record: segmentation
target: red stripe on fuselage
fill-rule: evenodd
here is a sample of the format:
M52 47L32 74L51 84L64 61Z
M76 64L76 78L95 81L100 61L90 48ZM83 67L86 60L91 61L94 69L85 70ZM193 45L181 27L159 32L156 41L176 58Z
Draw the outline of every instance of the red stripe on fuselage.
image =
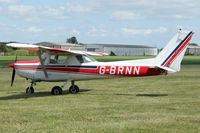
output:
M75 73L88 74L92 74L106 76L106 75L109 76L109 75L112 76L149 76L158 75L162 74L162 71L159 69L153 69L148 66L98 66L98 68L97 69L85 68L78 68L60 67L46 67L47 72L52 72L69 73ZM23 65L21 66L17 66L16 69L27 70L43 71L41 67L23 67Z
M15 62L15 64L19 64L32 63L40 63L40 60L30 60L26 61L19 61Z
M97 69L80 68L65 68L61 67L63 68L59 67L55 68L56 67L46 67L46 71L49 72L47 71L52 72L59 72L64 73L62 72L66 73L69 72L84 73L95 74L97 73ZM38 71L36 70L42 71L44 70L40 67L25 67L21 66L23 67L17 66L19 67L15 67L16 69L29 70L33 70Z

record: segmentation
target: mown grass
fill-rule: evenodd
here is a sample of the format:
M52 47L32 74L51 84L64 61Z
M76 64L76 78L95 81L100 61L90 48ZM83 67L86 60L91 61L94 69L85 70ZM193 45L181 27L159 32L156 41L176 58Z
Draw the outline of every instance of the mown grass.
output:
M0 56L0 68L3 68L1 67L5 68L9 66L9 64L15 63L14 62L16 58L15 56ZM36 56L19 56L18 55L17 60L38 60L38 57Z
M178 133L187 132L200 132L200 106L200 83L200 64L196 63L200 60L200 56L193 57L186 57L184 59L185 64L183 66L181 72L166 76L131 78L124 78L99 80L81 81L76 83L81 89L80 93L75 95L69 94L67 90L68 86L64 89L66 90L62 96L52 96L50 93L51 88L55 85L61 85L64 83L47 83L43 82L39 83L35 86L36 93L32 95L27 95L24 93L25 89L30 83L17 75L13 88L10 87L10 81L12 69L8 68L0 68L0 76L0 132L18 132L22 133L43 132L55 133L59 132L68 133L86 132L91 133L109 133L124 132L129 133L138 132L142 133L161 132L174 132ZM13 59L16 57L7 57L7 60ZM113 60L117 60L117 57L113 57ZM127 57L118 57L122 59ZM190 63L195 61L194 65ZM100 60L106 60L104 59L97 59ZM110 57L102 57L106 58Z

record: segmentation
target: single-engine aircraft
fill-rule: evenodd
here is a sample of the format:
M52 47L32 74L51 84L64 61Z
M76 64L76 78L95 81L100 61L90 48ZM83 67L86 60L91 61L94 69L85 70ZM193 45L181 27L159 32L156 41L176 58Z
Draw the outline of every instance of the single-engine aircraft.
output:
M29 87L27 87L26 92L28 94L34 93L34 89L33 86L38 82L45 81L50 82L54 82L65 81L65 84L61 86L57 86L53 87L51 91L52 95L58 95L63 93L62 89L71 81L71 85L69 89L70 93L74 94L79 92L79 86L75 85L75 81L106 78L115 77L128 77L149 76L153 76L174 73L180 71L180 67L184 54L191 39L194 33L191 31L187 31L179 30L176 35L172 38L163 50L154 58L149 59L131 60L123 61L103 62L99 62L88 55L105 55L101 53L95 53L86 51L66 50L55 48L41 46L28 44L9 43L7 46L28 50L36 51L40 60L22 61L17 61L9 66L13 68L11 87L13 84L15 75L15 71L22 77L31 80L31 83Z

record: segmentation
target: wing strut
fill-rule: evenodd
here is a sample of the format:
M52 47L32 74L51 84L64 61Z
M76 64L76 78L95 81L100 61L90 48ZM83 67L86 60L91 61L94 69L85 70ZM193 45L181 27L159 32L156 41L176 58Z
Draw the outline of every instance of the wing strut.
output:
M45 67L44 62L42 59L41 55L41 51L40 48L37 52L38 56L40 60L41 65L44 73L45 77L48 78L48 75Z

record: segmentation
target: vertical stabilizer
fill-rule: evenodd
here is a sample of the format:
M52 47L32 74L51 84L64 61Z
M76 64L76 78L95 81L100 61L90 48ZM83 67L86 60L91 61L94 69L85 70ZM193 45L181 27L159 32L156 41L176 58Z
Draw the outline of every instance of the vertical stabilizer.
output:
M181 70L180 69L181 62L183 58L188 45L192 37L193 33L192 31L185 31L179 30L177 34L171 39L164 49L160 52L156 58L156 65L163 67L167 67L177 72Z

